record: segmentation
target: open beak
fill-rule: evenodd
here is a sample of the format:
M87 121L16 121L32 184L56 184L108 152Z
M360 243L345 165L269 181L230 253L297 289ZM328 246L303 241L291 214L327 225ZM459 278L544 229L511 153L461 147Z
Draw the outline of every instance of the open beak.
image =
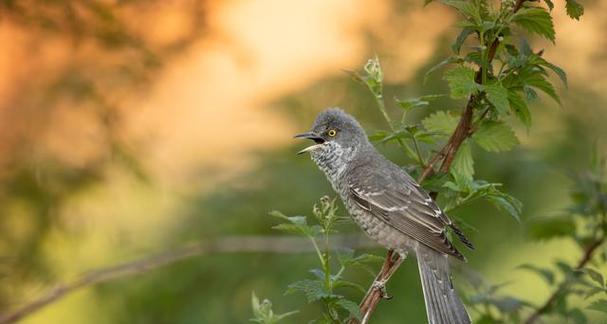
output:
M308 132L300 134L294 136L294 138L301 138L313 140L316 144L307 147L297 153L298 155L303 153L312 151L318 148L325 143L325 140L314 132Z

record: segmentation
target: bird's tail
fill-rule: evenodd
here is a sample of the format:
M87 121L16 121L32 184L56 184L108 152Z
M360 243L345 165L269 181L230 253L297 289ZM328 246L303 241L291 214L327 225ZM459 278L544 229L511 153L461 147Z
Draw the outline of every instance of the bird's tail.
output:
M430 324L468 324L472 322L462 302L453 287L450 277L447 255L420 244L417 248L416 252L425 301L428 320Z

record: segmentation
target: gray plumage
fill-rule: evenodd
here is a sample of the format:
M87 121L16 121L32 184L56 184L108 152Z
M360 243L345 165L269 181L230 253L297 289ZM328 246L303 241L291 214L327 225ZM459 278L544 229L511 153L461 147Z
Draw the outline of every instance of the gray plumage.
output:
M472 248L472 245L464 235L440 209L431 198L406 172L377 152L369 141L363 129L353 117L334 107L321 112L316 119L310 132L295 136L310 139L317 143L299 152L310 152L312 159L325 174L335 190L340 196L352 217L368 236L387 248L395 250L404 257L411 251L416 252L425 299L428 321L432 324L466 324L471 322L462 303L452 286L449 271L448 254L464 261L464 257L446 237L446 231L449 226L463 243Z

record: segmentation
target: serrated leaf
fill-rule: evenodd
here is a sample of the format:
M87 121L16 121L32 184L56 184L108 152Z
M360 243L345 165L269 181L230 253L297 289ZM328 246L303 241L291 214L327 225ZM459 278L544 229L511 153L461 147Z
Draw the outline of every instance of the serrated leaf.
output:
M450 172L455 176L461 176L466 179L472 179L474 174L474 162L470 145L466 140L460 147L456 154L450 169Z
M414 108L421 107L423 107L429 105L430 101L434 100L438 98L443 97L443 95L428 95L424 96L421 96L421 97L403 100L396 98L395 99L395 100L400 108L406 110L404 111L408 111Z
M527 105L521 95L514 91L508 91L508 99L511 109L520 121L528 128L531 126L532 122L531 114Z
M588 274L588 275L592 280L600 285L600 287L605 287L605 281L603 275L599 272L598 271L591 268L586 268L585 267L584 272Z
M479 129L472 136L475 142L483 149L490 152L501 152L510 150L519 143L517 138L512 129L506 123L489 121L483 123Z
M487 95L487 98L495 107L500 114L506 114L508 110L509 106L508 99L508 90L499 83L494 83L492 84L486 84L483 88Z
M354 317L358 320L360 321L361 319L361 315L359 307L355 302L345 299L341 299L336 302L336 306L337 305L346 310Z
M552 18L548 12L542 8L534 7L529 8L523 8L513 15L512 21L528 31L535 33L546 38L554 43L555 39L555 32Z
M584 12L584 10L583 6L574 0L566 0L566 10L568 15L572 18L578 20L580 19Z
M545 268L541 268L531 264L524 264L519 266L518 267L518 268L527 270L533 272L537 274L545 280L548 284L552 285L554 282L554 273L550 270Z
M607 313L607 300L605 299L601 299L592 303L588 308L588 309L598 311L605 313Z
M443 3L456 9L466 18L471 18L476 24L480 24L481 20L480 12L480 8L477 2L473 1L453 0L442 0Z
M560 99L553 86L549 81L547 81L544 75L537 73L523 80L528 85L536 88L543 91L556 101L557 103L561 104Z
M556 65L545 60L546 59L541 58L539 61L539 64L548 68L552 70L560 79L567 88L568 85L566 72L563 69Z
M475 82L475 71L470 68L460 65L447 71L444 75L445 80L447 80L451 91L451 97L454 99L458 99L465 98L477 90L479 86Z
M444 135L450 135L456 127L459 121L458 117L451 115L444 111L439 111L422 120L422 124L427 131L431 132L435 132Z
M324 288L324 283L318 280L305 279L305 280L298 281L288 285L287 289L284 294L291 294L295 292L303 292L310 303L324 298L334 298L338 296L333 294L332 294Z

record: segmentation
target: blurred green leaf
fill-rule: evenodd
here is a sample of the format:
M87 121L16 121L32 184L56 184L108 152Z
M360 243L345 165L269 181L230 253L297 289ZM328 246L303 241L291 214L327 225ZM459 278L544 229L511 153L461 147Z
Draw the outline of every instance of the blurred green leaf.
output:
M575 235L576 228L575 224L572 218L567 216L560 217L556 217L537 219L533 220L530 224L529 229L531 237L538 239L551 239L556 237L571 236Z
M523 264L518 266L518 268L527 270L533 272L537 274L544 279L547 283L551 285L554 284L554 273L550 270L546 268L542 268L531 264Z
M587 308L591 310L599 311L600 312L607 313L607 300L605 299L601 299L594 302L588 307Z
M600 287L605 288L605 281L603 275L598 271L591 268L586 268L582 270L595 282L598 283Z

